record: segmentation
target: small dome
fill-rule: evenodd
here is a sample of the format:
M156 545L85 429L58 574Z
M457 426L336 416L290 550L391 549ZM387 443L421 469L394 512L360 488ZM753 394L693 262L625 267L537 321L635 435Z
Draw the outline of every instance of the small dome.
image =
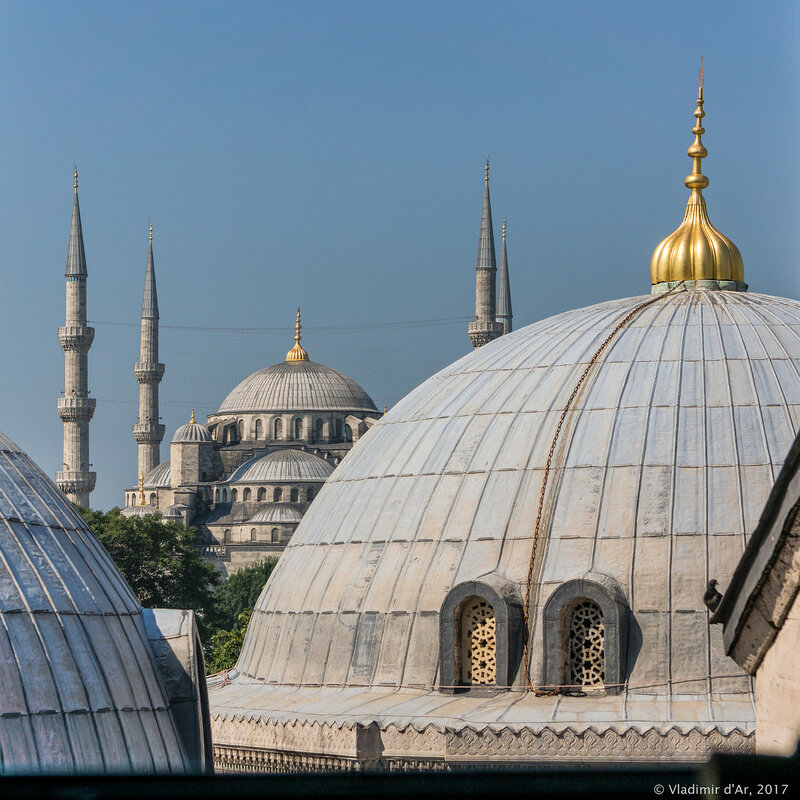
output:
M116 773L182 771L188 767L151 648L140 605L110 557L65 496L16 445L0 433L0 598L0 620L2 659L2 713L0 717L0 772Z
M182 504L174 504L169 506L164 510L163 519L167 520L176 519L182 519L182 512L188 507Z
M140 517L153 514L158 513L158 509L154 506L149 504L142 505L129 506L121 510L122 515L126 517Z
M345 375L327 366L310 361L297 360L281 362L254 373L239 384L226 398L221 405L218 413L266 412L273 411L326 411L377 412L376 406L365 390Z
M144 479L144 488L152 489L155 488L169 488L171 485L171 476L170 461L166 460L154 468Z
M261 510L248 521L248 524L298 524L302 518L302 514L298 511L290 506L283 504L271 504L268 508Z
M283 449L252 460L240 466L229 478L229 483L246 482L284 482L305 481L324 482L332 474L334 467L323 459L304 451L293 449Z
M172 443L198 443L213 442L211 435L206 427L196 422L193 409L190 422L178 428L172 440Z

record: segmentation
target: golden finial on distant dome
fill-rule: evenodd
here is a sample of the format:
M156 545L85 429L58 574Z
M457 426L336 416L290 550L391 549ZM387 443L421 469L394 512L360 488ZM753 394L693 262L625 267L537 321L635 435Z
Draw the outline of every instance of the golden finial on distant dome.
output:
M144 490L144 473L140 471L139 484L139 498L138 505L142 506L146 505Z
M149 223L149 240L152 244L153 236L153 228L152 221L150 218Z
M298 306L295 327L295 343L292 349L287 353L285 361L290 362L294 362L309 361L309 357L306 351L300 346L301 336L301 320L300 309Z
M489 158L487 157L485 165L485 181L487 185L489 182Z
M504 219L502 225L502 238L504 242L506 238L506 219Z
M691 191L683 221L680 227L666 238L656 247L651 260L651 281L653 285L684 281L721 281L730 283L719 288L745 290L743 261L737 247L710 223L702 190L709 185L709 178L702 174L701 160L709 155L700 138L706 132L702 125L704 100L703 95L704 71L701 57L697 106L695 111L696 123L692 130L696 138L686 153L692 160L692 173L685 178L685 184Z
M195 416L195 412L194 408L192 408L190 420L190 424L197 424L196 421Z
M78 188L78 172L77 167L78 166L74 165L74 188L76 192Z

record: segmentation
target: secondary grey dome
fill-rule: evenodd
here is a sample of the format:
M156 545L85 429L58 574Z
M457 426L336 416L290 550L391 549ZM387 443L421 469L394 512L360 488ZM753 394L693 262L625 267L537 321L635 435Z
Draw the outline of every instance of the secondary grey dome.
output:
M256 513L248 522L254 524L298 524L302 519L302 514L298 511L290 506L276 503Z
M192 421L178 428L172 439L172 443L200 443L213 442L211 435L206 427L196 422Z
M282 449L252 460L240 466L229 478L229 483L284 482L310 481L323 482L333 473L334 467L319 457L301 450L293 449Z
M233 413L283 411L328 411L337 410L346 411L377 412L375 404L366 392L350 378L338 371L324 365L309 361L285 361L263 369L251 375L239 384L226 398L220 406L218 413Z
M121 512L124 517L140 517L158 513L158 509L154 506L150 504L137 504L124 508Z
M800 302L750 293L696 290L661 297L622 328L591 369L562 427L545 496L532 589L530 667L533 683L542 683L556 644L543 638L546 605L561 587L588 581L613 587L611 602L629 607L630 646L620 650L620 695L598 698L541 697L526 691L521 667L510 672L513 690L492 698L441 694L440 611L450 592L476 581L494 582L523 604L543 473L562 411L598 346L645 297L617 300L555 316L491 342L436 374L403 399L362 438L335 471L297 529L256 606L232 684L212 693L212 714L218 722L234 718L243 693L249 693L248 713L259 707L268 718L311 722L310 712L322 706L329 724L376 723L383 729L454 730L455 753L469 753L469 731L510 729L511 741L523 727L535 738L545 731L598 732L598 752L622 752L622 732L656 729L659 751L642 739L637 752L677 756L687 730L703 732L696 747L746 747L754 726L750 684L725 657L701 600L708 578L717 577L723 591L800 423ZM541 754L558 756L558 741L542 741Z
M188 766L169 708L169 702L150 648L140 605L104 549L63 494L16 445L0 433L0 665L2 685L0 696L0 772L153 772L184 771Z
M144 488L152 489L153 488L170 488L171 484L171 478L170 461L166 460L158 465L145 476L144 481Z

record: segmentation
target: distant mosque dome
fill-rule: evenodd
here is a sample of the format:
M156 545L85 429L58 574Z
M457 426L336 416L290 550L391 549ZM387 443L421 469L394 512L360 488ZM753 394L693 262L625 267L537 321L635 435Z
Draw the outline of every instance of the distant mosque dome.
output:
M126 517L141 517L154 514L159 513L157 508L150 504L139 504L126 507L120 512Z
M300 345L300 318L298 309L294 347L287 354L285 361L257 371L241 382L225 399L216 414L258 413L268 411L325 411L376 412L376 406L365 390L344 374L327 366L310 361L307 353Z
M187 748L185 716L172 715L168 683L157 664L157 657L166 652L157 631L164 611L144 611L105 550L64 495L15 444L0 433L0 602L2 706L0 717L0 773L181 772L199 768L196 753ZM189 713L189 726L207 727L203 713L195 708L196 720ZM184 615L192 612L165 611L171 619ZM173 686L184 688L176 674L169 676ZM205 692L205 678L198 678L197 690ZM197 658L197 652L185 647L191 658Z
M172 444L183 443L210 443L214 440L206 427L196 422L194 414L194 410L192 410L191 418L190 422L179 427L176 431L171 441Z
M292 507L284 504L274 504L256 513L248 522L250 524L298 524L302 519L302 514Z
M149 489L152 488L169 488L171 484L171 476L170 461L166 460L158 465L145 476L144 481L144 487Z
M607 302L560 314L491 341L423 382L371 428L334 472L296 530L254 610L233 680L210 691L216 743L236 765L237 749L268 735L286 759L331 766L343 757L400 768L458 763L703 759L713 751L748 752L754 750L754 711L750 680L725 656L718 631L710 631L703 595L710 577L726 587L800 424L800 301L744 292L743 273L716 274L713 260L702 257L690 275L655 275L653 294ZM689 204L696 203L701 182L695 180Z
M334 467L322 458L307 452L295 449L282 449L252 460L239 467L228 479L229 483L283 482L306 481L324 482L333 474Z

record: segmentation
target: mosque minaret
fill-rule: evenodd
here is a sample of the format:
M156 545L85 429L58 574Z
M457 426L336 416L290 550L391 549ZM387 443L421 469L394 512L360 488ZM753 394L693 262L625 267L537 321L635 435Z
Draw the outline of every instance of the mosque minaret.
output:
M468 334L473 347L478 348L497 338L504 333L503 323L497 321L496 285L497 271L489 186L489 162L487 158L485 169L485 185L476 270L476 299L475 320L468 324Z
M165 427L159 421L158 391L165 369L164 364L158 361L159 314L153 253L152 222L149 231L149 248L145 276L141 320L140 359L134 366L134 373L139 384L139 422L133 426L133 431L138 447L138 475L148 475L160 462L160 444L164 437Z
M510 284L508 272L508 265L506 239L506 220L504 220L502 230L502 242L501 261L498 279L497 314L497 321L503 325L502 335L513 332L513 316L512 312Z
M74 198L66 270L66 322L58 331L59 340L65 354L65 373L64 396L57 399L58 412L63 422L63 465L56 475L56 483L72 502L88 507L90 494L95 485L96 473L89 470L89 424L95 410L95 399L88 397L88 352L94 339L94 328L87 326L86 297L86 284L87 272L78 195L77 167L74 172Z

